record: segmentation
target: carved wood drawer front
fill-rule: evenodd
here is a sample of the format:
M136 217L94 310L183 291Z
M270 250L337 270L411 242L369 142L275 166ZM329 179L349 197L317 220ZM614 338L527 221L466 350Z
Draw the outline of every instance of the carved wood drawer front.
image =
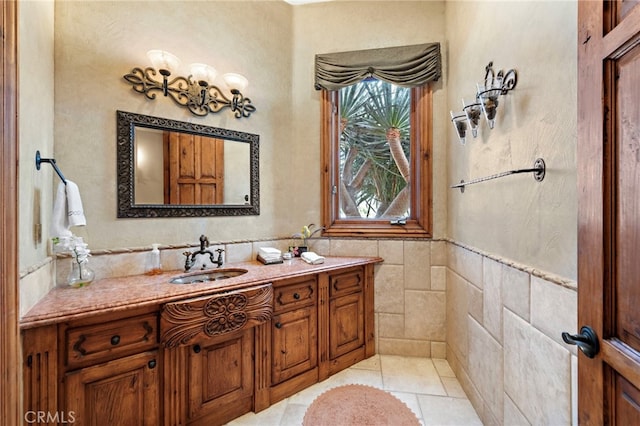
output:
M157 343L157 314L151 314L136 317L67 329L65 333L66 362L69 367L73 367L115 358L121 355L144 351L154 347Z
M363 291L364 285L364 277L362 269L360 268L338 274L330 275L330 297L340 296L360 291Z
M274 291L274 312L277 313L292 309L314 304L317 296L317 281L315 276L310 277L305 277L301 279L288 280L278 284Z
M261 285L178 302L168 303L163 306L161 314L161 342L168 347L173 347L190 344L197 337L214 337L234 331L246 329L270 320L273 312L272 304L273 288L270 283Z

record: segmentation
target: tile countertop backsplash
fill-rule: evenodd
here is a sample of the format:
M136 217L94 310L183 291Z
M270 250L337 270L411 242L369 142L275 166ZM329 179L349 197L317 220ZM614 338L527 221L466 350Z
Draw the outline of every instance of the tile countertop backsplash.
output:
M91 315L164 303L181 299L202 296L223 290L229 291L276 280L294 277L310 273L317 273L333 269L382 262L381 257L326 257L325 264L311 265L298 258L287 260L282 264L264 265L257 261L229 263L220 269L235 268L247 269L248 273L220 281L192 284L175 284L168 282L174 277L184 275L184 271L174 270L151 276L143 275L98 279L86 287L79 288L65 287L57 287L53 289L29 311L20 321L21 328L25 329L57 322L63 318L67 320L80 318ZM195 274L202 271L192 270L189 274Z

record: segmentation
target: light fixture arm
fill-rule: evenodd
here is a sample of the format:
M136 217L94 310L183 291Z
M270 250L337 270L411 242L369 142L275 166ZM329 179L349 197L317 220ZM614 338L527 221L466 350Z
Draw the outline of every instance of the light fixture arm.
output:
M194 81L190 76L186 78L181 76L169 80L170 73L164 69L159 71L162 76L162 82L156 79L158 72L153 68L149 67L144 69L137 67L132 69L131 73L124 75L124 79L132 85L133 90L152 100L156 98L157 92L161 92L165 97L170 97L175 103L188 109L195 115L204 116L210 113L216 113L226 108L230 108L236 118L249 117L251 113L255 111L255 106L251 104L251 100L245 97L236 89L231 90L232 98L225 96L221 89L214 85Z
M491 60L485 68L484 87L487 88L493 88L496 80L501 81L500 85L501 93L502 95L506 95L510 90L514 89L517 83L517 74L515 70L511 69L504 73L503 70L499 70L496 74L493 68L493 63Z

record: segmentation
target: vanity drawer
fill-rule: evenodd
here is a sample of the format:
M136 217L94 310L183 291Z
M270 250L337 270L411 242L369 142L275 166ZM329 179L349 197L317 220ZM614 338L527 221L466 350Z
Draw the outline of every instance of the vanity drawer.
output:
M330 297L335 297L363 291L364 287L364 274L362 268L356 268L337 274L331 274L329 277L330 293Z
M274 288L274 313L281 312L300 307L308 306L315 303L317 295L317 281L315 276L288 280L276 284L278 286Z
M154 347L157 343L157 314L149 314L140 316L96 324L72 328L68 328L64 334L66 354L66 364L70 367L80 366L115 358L119 356L147 350Z

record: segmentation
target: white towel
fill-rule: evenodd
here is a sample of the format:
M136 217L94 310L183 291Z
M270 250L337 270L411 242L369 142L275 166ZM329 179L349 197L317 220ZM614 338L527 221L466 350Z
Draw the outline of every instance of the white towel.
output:
M281 259L281 251L277 249L270 247L261 247L258 251L258 255L263 258L263 259L268 261Z
M86 225L86 220L78 187L74 182L68 180L66 185L62 182L59 183L53 209L51 237L67 237L72 235L70 228L73 226L82 226Z
M308 251L309 252L304 252L300 255L301 259L310 264L320 264L324 263L325 259L325 257L319 255L314 252Z

